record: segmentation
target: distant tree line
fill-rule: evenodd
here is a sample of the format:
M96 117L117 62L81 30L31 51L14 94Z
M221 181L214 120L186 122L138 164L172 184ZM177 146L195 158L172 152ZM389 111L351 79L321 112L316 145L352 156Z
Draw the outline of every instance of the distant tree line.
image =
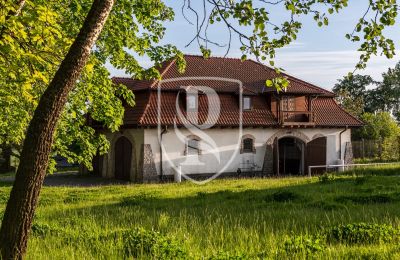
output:
M376 146L380 146L374 150L379 151L376 155L385 160L395 160L400 159L400 128L399 124L400 120L400 62L393 68L389 68L387 72L382 73L382 81L377 81L368 75L351 75L339 80L337 84L333 87L333 91L337 96L337 101L345 110L361 119L366 125L353 131L352 141L358 141L362 140L375 141Z

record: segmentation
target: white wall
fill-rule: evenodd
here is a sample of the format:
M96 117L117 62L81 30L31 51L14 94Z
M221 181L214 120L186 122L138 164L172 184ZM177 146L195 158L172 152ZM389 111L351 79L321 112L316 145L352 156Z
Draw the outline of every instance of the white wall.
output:
M239 154L241 138L238 129L232 128L224 128L222 129L215 128L203 130L215 143L219 152L211 149L206 149L205 141L200 141L200 147L202 154L198 156L199 165L190 165L192 161L196 161L196 158L191 157L189 161L184 153L185 149L185 143L179 139L174 129L170 129L167 133L163 135L163 144L166 152L163 156L163 171L165 175L175 174L173 166L177 166L183 163L182 169L184 173L188 174L207 173L215 173L222 170L224 172L236 172L239 167L243 167L243 163L247 160L254 161L257 171L262 169L267 140L273 135L279 132L290 136L290 132L300 132L306 136L310 140L316 137L323 136L327 136L327 164L335 164L339 157L340 148L339 139L339 134L344 128L328 128L298 129L294 130L290 129L277 129L247 128L242 130L242 135L249 134L255 137L255 142L256 154ZM158 174L160 174L160 149L159 138L157 129L144 129L144 143L151 145ZM343 156L346 142L350 141L351 131L347 130L342 135L342 158ZM184 137L192 134L186 129L179 129ZM218 161L216 156L218 153L220 157Z

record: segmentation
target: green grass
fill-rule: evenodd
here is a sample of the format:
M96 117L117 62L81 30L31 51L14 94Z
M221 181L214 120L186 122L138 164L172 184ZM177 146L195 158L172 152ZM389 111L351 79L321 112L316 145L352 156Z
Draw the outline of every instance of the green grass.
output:
M331 176L306 178L260 179L235 179L217 180L201 186L188 182L177 184L119 185L88 188L58 187L45 187L42 192L27 253L27 259L121 259L126 258L127 241L124 232L129 232L138 227L159 232L160 237L172 239L177 247L188 253L185 258L200 259L303 259L307 258L342 259L400 259L400 250L398 233L386 240L352 244L339 241L334 242L326 240L324 236L332 229L341 225L362 223L375 224L380 227L384 224L395 230L400 230L400 176L400 167L387 166L373 169L360 169L338 176ZM0 184L0 212L3 212L10 188L9 184ZM138 250L137 257L148 258L151 253ZM151 243L158 243L155 237Z

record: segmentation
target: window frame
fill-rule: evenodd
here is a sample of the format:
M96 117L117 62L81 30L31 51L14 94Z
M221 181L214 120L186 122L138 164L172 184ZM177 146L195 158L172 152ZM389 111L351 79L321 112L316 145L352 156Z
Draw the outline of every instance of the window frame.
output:
M244 111L248 111L252 110L252 100L251 96L243 96L242 105L242 110ZM245 107L245 100L248 99L249 101L248 108Z
M194 94L187 93L186 96L186 110L189 111L197 111L198 109L198 95ZM189 101L191 100L189 99L193 98L194 104L193 102L194 106L195 107L190 107L190 103L191 104L193 103Z
M192 156L201 155L201 150L200 143L201 141L199 137L195 136L188 136L186 139L184 155L187 156ZM195 141L197 145L197 148L193 146L189 146L190 142L192 142ZM195 152L197 149L197 153Z
M240 150L240 154L245 154L251 153L255 154L256 153L255 142L255 137L251 135L244 135L241 140ZM245 149L245 141L247 140L251 140L251 147L246 147Z

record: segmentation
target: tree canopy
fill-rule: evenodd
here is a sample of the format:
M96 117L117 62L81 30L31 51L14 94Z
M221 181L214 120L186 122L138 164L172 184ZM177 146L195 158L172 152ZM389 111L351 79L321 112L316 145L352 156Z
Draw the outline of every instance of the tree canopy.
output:
M70 95L57 130L52 152L68 158L71 162L84 163L90 170L92 158L99 150L101 154L108 150L108 143L104 135L96 133L94 129L86 124L87 114L110 130L115 132L122 123L124 110L121 98L130 105L134 105L134 95L123 85L116 85L111 82L109 73L105 67L106 61L136 77L159 78L158 70L152 69L147 70L141 67L126 48L140 54L149 56L155 64L160 64L167 59L176 58L183 64L181 53L174 46L156 46L165 31L162 22L173 19L173 11L158 1L118 1L113 10L111 15L79 80L76 87ZM10 144L15 150L20 151L30 121L41 96L73 41L90 7L92 1L25 1L18 15L11 15L19 6L2 1L1 16L5 22L1 24L0 53L0 143ZM136 19L131 19L134 14Z
M337 100L346 110L356 116L360 116L364 113L387 112L395 117L400 122L400 62L393 68L389 68L387 72L383 73L382 74L383 81L375 81L368 75L363 75L355 74L357 75L346 76L342 79L338 80L338 83L334 86L333 91L338 95Z

